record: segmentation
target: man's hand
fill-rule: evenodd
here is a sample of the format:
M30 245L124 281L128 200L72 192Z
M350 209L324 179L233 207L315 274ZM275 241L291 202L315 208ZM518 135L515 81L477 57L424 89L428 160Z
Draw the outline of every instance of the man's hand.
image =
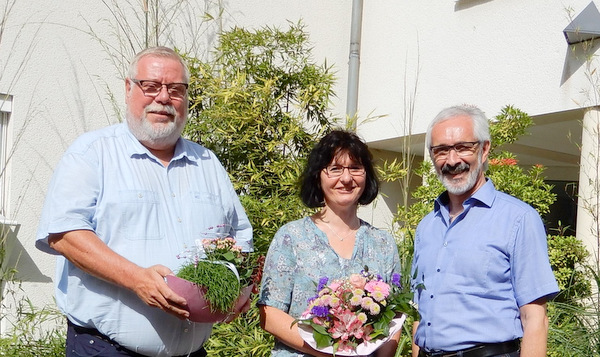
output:
M185 299L174 292L169 288L164 279L165 275L174 274L168 267L157 265L147 268L140 267L112 250L91 231L85 230L79 230L49 235L49 245L64 256L83 271L100 279L131 290L147 305L159 308L182 319L188 318L190 313L182 308L186 303Z
M182 308L187 304L185 299L173 292L165 282L164 277L168 275L174 275L170 269L162 265L155 265L148 268L141 268L134 285L132 289L143 302L152 307L156 307L181 319L185 319L189 317L189 312Z

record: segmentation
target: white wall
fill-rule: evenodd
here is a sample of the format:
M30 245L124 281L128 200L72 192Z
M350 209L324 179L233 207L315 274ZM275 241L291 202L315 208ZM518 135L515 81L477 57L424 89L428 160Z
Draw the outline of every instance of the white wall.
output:
M121 97L121 84L102 55L100 47L85 34L86 23L82 14L89 13L95 16L89 20L100 32L104 31L102 24L97 22L97 16L106 16L107 12L98 2L56 1L17 1L8 16L7 26L0 43L0 93L10 93L14 98L11 119L13 145L15 149L11 164L11 205L9 218L18 222L18 241L11 239L12 260L18 259L18 278L22 280L24 290L16 296L27 296L38 308L53 302L53 291L51 281L54 275L54 258L34 248L35 233L46 189L54 167L63 152L76 136L86 131L104 126L116 120L110 116L111 109L103 87L107 84ZM0 329L3 333L10 324L3 319ZM3 304L12 304L10 299L3 299ZM4 8L5 0L0 6Z
M310 36L310 41L313 45L312 53L315 62L320 63L326 61L328 65L333 65L338 80L334 90L338 97L333 98L333 112L340 118L345 118L347 76L350 42L350 31L352 8L352 1L346 0L307 0L303 1L259 0L229 0L225 5L229 10L231 17L225 21L225 29L234 26L252 28L268 26L286 29L289 22L296 23L301 20Z
M418 74L416 102L416 132L423 132L428 122L443 108L454 104L469 103L478 105L490 116L495 116L504 105L511 104L532 115L565 110L576 107L583 101L579 92L586 84L581 71L569 77L570 72L579 67L570 58L570 50L562 31L569 23L567 8L572 8L574 16L589 4L589 0L560 1L480 0L444 1L424 0L420 1L405 1L365 2L365 19L363 25L363 56L361 74L360 108L363 115L375 109L377 114L389 115L386 119L363 125L360 129L368 140L373 140L403 135L402 120L405 77L409 90L415 87L415 75Z

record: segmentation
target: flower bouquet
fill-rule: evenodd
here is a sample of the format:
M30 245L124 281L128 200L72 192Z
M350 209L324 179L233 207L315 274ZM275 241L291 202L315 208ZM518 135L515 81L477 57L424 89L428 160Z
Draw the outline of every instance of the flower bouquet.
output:
M223 321L232 311L239 310L248 300L252 292L256 293L257 286L260 279L264 257L259 257L255 262L249 253L243 253L234 238L230 237L230 230L221 233L217 232L210 232L203 234L203 239L196 240L196 246L177 256L188 261L177 271L177 276L166 276L167 284L178 294L186 298L187 304L186 308L190 313L189 319L196 322L216 322ZM216 228L223 228L227 225L221 225Z
M308 307L300 319L296 320L299 325L299 332L302 338L312 347L323 352L343 356L360 356L369 355L386 342L397 332L401 329L407 313L413 308L410 302L413 295L409 292L403 292L400 281L400 274L394 274L391 284L387 284L381 277L371 274L366 266L360 274L353 274L346 278L331 281L326 277L321 278L317 286L317 295L309 300Z

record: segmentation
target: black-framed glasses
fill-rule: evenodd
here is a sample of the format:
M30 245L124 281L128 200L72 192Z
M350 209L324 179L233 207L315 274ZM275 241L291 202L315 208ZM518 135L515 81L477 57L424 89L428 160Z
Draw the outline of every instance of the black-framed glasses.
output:
M481 142L477 141L472 142L460 142L453 145L442 145L434 146L430 147L430 151L435 160L444 159L448 157L450 151L454 150L459 157L467 157L473 155L477 147L477 145Z
M350 175L355 176L361 176L365 174L365 170L364 166L360 165L352 165L348 166L336 165L331 165L324 168L325 173L330 177L340 177L343 173L346 168L350 174Z
M161 91L163 86L166 87L168 95L172 99L177 99L181 100L186 98L187 94L188 84L186 83L162 83L155 81L147 80L129 79L134 83L138 85L146 97L155 97L159 95Z

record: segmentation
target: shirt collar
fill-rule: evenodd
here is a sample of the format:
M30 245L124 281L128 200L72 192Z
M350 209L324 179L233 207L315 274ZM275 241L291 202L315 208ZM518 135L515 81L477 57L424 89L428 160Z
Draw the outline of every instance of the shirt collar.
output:
M474 205L477 201L485 206L491 207L495 197L496 190L494 185L490 178L486 178L486 182L470 197L466 201L465 199L464 205ZM447 190L435 199L434 210L436 213L440 211L441 207L447 207L449 203L449 199Z
M126 148L127 152L130 157L139 156L144 156L156 159L156 157L143 145L139 141L133 134L126 123L123 123L128 139L126 142ZM191 150L189 150L189 146L187 141L181 137L177 140L175 148L174 155L171 161L175 161L180 160L185 158L193 162L195 162L199 159L195 153Z

